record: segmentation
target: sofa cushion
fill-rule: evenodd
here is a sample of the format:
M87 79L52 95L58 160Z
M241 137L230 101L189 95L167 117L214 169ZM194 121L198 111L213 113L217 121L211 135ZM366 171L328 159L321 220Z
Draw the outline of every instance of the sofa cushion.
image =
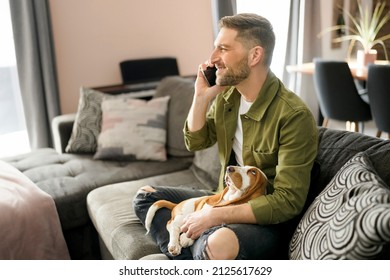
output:
M65 230L85 225L89 220L86 205L86 196L92 190L105 185L138 179L182 170L189 167L192 162L192 157L170 157L163 163L156 161L138 161L126 162L94 160L91 155L83 154L59 154L53 149L39 149L30 153L4 159L8 162L24 173L28 177L41 189L52 196L56 204L62 226Z
M291 259L361 259L388 258L390 254L390 189L376 173L368 157L363 153L358 153L349 160L334 177L321 194L316 198L307 211L299 224L291 241L289 255Z
M156 98L169 95L171 98L169 104L169 108L167 118L168 118L167 137L167 154L174 156L189 156L194 154L187 150L184 141L184 136L182 132L192 101L194 92L194 80L189 78L185 78L177 76L172 76L162 79L157 88L154 98Z
M136 193L140 187L145 185L158 186L179 186L184 185L190 188L203 189L209 188L201 183L196 177L190 169L152 177L134 181L108 185L90 192L87 197L87 204L90 217L98 233L106 248L110 253L114 259L139 259L151 254L161 253L157 245L149 235L145 235L146 231L133 210L132 201Z
M104 99L102 103L102 127L98 139L98 147L93 159L124 160L150 160L167 161L166 144L166 130L167 122L166 118L169 99L169 95L164 97L154 98L148 101L126 97L113 99Z

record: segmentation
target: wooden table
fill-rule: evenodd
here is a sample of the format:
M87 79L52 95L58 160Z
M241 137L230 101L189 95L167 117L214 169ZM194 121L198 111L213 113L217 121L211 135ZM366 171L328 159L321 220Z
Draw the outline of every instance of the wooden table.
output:
M309 63L305 63L296 65L290 65L286 66L286 70L291 73L295 72L305 74L313 74L315 69L314 64L313 62L307 62ZM367 72L367 67L362 68L357 66L356 61L349 61L348 64L351 70L351 72L354 78L362 81L366 81L367 80L368 70ZM390 64L390 62L386 60L378 60L374 62L376 63L374 64Z

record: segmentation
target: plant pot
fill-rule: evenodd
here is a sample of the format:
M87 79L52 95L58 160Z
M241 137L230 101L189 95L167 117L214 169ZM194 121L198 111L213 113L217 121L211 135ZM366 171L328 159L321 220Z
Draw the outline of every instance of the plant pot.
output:
M377 57L377 51L373 49L372 49L368 51L370 52L365 52L362 50L358 50L357 53L357 65L362 68L367 66L368 64L373 63L374 63Z

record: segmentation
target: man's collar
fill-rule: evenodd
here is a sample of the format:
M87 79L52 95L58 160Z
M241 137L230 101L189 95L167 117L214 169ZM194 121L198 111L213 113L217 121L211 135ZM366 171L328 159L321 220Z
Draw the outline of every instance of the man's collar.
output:
M247 113L246 114L248 117L257 121L260 121L264 114L266 110L276 95L279 90L280 86L279 80L272 71L269 71L266 79L257 97ZM234 86L227 89L225 93L223 93L223 97L227 103L234 100L230 99L237 94L240 94Z

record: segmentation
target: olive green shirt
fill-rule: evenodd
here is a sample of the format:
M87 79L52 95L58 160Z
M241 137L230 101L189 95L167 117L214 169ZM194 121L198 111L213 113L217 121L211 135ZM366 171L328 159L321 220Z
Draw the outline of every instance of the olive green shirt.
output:
M258 224L273 224L287 221L300 213L305 203L309 187L311 169L317 153L318 139L316 123L310 111L302 100L297 95L285 88L281 81L270 71L258 96L246 114L240 116L243 129L243 144L242 151L245 165L257 166L266 174L270 183L268 194L254 199L249 202ZM218 142L219 158L222 166L219 183L218 192L224 188L223 176L231 155L233 142L235 134L241 95L234 87L230 87L216 97L207 114L206 123L200 131L190 132L186 123L184 128L185 142L188 150L193 151L204 149Z

